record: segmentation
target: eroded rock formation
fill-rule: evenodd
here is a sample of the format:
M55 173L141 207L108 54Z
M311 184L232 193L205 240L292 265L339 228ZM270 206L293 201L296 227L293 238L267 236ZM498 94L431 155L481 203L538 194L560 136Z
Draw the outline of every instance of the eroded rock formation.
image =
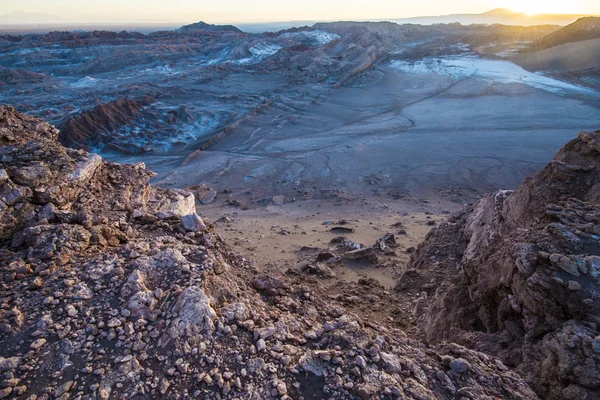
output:
M0 66L0 85L7 84L31 83L40 82L47 78L45 75L25 70L17 70Z
M112 142L117 131L132 123L139 115L144 108L156 100L149 97L144 97L136 100L126 98L113 101L98 106L93 109L76 116L67 119L61 127L60 141L67 146L89 150L95 145ZM136 152L130 149L131 152Z
M432 231L411 259L411 273L400 280L396 289L407 290L406 280L416 281L415 275L436 275L441 284L433 296L422 296L417 309L425 335L429 341L450 340L497 356L523 376L543 399L598 399L600 394L600 206L600 132L582 132L578 138L567 144L543 171L529 178L515 192L505 191L490 194L474 205Z

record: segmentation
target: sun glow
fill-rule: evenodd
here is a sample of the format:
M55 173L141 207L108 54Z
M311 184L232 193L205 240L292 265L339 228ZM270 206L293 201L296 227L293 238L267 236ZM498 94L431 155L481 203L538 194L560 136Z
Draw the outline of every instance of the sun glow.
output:
M504 2L506 7L514 11L520 12L532 15L539 14L563 14L574 13L573 3L571 2L547 0L507 0Z

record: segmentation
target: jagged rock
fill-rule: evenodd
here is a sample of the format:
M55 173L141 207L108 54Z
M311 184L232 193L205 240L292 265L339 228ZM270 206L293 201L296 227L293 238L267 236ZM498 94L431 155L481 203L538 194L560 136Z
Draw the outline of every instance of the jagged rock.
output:
M169 193L170 202L166 206L164 211L160 211L156 214L160 219L164 219L176 217L182 217L193 214L196 214L195 199L194 194L182 190L174 191Z
M374 249L370 247L366 247L344 253L344 257L353 260L367 260L371 262L377 262L377 256Z
M90 300L93 296L93 292L84 282L79 282L70 288L65 294L66 297L78 300Z
M146 286L145 280L144 276L140 270L136 269L129 276L124 284L121 289L121 296L127 297L137 292L142 291L148 290Z
M184 229L189 232L203 232L207 230L207 226L205 225L203 221L198 215L194 213L195 214L190 214L182 217L181 222Z
M384 352L380 352L379 355L385 366L386 371L390 373L398 373L398 374L402 372L402 366L400 358L394 354Z
M600 312L595 303L598 296L597 260L600 253L598 228L600 221L600 131L580 133L579 137L566 145L543 171L529 178L515 192L505 191L489 194L479 202L433 230L411 259L409 269L439 271L440 287L428 304L419 304L416 311L428 340L453 340L500 357L506 365L514 367L544 399L558 399L580 394L580 398L596 398L600 383L597 365L600 365L600 354L593 349L594 338L600 334ZM404 290L402 279L396 289ZM455 363L453 370L463 370Z
M76 183L85 183L89 181L92 177L96 171L103 163L102 159L99 155L95 154L91 154L80 162L79 162L76 168L72 173L67 176L67 179Z
M130 297L127 303L127 308L133 317L138 317L143 316L148 317L157 305L158 301L154 293L148 290L140 290Z
M330 260L336 257L337 256L333 253L329 251L325 250L326 251L321 251L317 256L316 260L317 262L321 262L325 261Z
M195 195L197 200L203 205L207 205L211 203L216 199L217 195L217 191L214 189L212 189L207 186L203 185L201 185L199 189L194 192Z
M305 265L307 266L302 267L302 271L309 274L314 274L322 276L328 278L332 278L336 276L335 272L334 272L327 266L319 262L312 264Z
M394 234L390 233L389 233L382 237L383 238L378 239L374 247L375 248L381 251L384 251L389 248L393 248L397 247L396 239Z
M12 357L8 358L0 357L0 371L10 370L15 369L19 366L22 360L20 357Z
M210 333L214 328L214 321L216 314L210 303L210 298L199 288L195 286L191 286L184 290L179 296L175 304L173 309L178 315L173 321L170 333L173 338L178 338L187 337L191 343L200 339L197 337L205 333Z

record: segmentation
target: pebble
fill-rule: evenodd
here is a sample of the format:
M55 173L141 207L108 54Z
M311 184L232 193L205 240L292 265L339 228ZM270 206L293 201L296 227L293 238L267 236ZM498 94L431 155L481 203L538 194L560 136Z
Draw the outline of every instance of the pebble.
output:
M264 340L263 339L259 339L256 343L256 347L259 352L264 351L266 348L266 344Z
M12 394L13 388L9 387L0 390L0 399L2 399L6 398Z
M367 364L365 358L359 355L359 356L356 357L356 362L357 366L363 369L367 367Z
M46 342L46 339L42 338L35 340L30 346L31 349L36 350L37 350L44 346Z

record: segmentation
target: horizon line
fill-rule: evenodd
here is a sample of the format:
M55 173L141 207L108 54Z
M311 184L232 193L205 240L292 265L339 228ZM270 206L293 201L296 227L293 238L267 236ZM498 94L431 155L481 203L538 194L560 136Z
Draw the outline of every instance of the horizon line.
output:
M182 26L199 22L203 22L215 25L240 25L290 23L311 23L334 22L372 22L370 21L393 22L399 20L421 19L447 17L466 15L471 16L484 16L493 12L502 10L510 12L517 16L528 18L543 17L593 17L600 16L600 14L588 13L542 13L530 14L501 7L479 13L467 12L460 12L448 14L430 15L418 15L402 17L357 19L300 19L296 20L292 19L249 20L245 21L233 20L212 20L209 18L194 20L172 20L168 21L150 20L126 20L118 21L110 20L102 21L70 20L47 22L1 22L0 26L21 26L35 26L39 27L50 26L83 25L176 25L180 24ZM28 14L39 15L44 13L32 13L25 11L15 11L10 13L0 14L0 18L16 14ZM51 14L47 14L48 17L61 18Z

